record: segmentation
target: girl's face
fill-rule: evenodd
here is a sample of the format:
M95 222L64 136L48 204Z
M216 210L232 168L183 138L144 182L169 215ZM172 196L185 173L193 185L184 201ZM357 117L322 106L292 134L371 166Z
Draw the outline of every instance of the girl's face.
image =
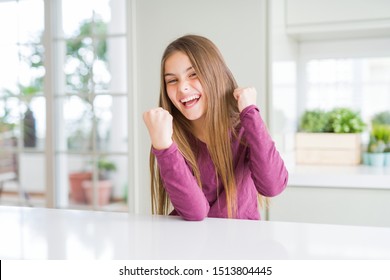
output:
M193 121L201 119L205 115L207 107L206 100L206 96L204 95L202 87L197 75L187 55L179 51L177 51L170 56L166 61L164 67L164 76L167 94L169 98L176 108L189 120Z

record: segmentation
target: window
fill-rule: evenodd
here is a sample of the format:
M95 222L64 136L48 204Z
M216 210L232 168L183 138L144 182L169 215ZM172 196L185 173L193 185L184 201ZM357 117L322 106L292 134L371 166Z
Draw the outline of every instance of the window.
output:
M2 203L19 203L28 199L28 203L43 204L45 197L45 168L44 155L46 136L46 116L45 112L46 98L43 89L43 81L46 70L43 64L44 47L42 43L42 36L44 28L44 2L40 0L33 1L12 1L0 2L0 33L2 37L0 44L0 105L0 134L2 171L0 171L0 188L1 194L0 198Z
M373 115L381 111L389 110L390 106L390 57L383 57L381 58L356 58L334 59L314 59L307 61L305 70L306 74L305 86L307 90L307 97L305 101L305 108L310 109L319 108L329 110L335 107L349 107L361 112L362 116L367 123Z
M364 121L368 123L374 114L390 109L390 40L386 38L368 38L366 39L339 41L310 41L300 42L298 46L297 58L289 61L274 61L272 67L272 103L273 110L272 119L273 135L282 152L287 153L294 151L294 133L297 129L299 118L304 110L320 108L325 110L329 110L336 107L348 107L360 112ZM364 135L363 142L368 141L368 135Z
M126 64L126 38L125 1L114 1L103 0L99 1L61 1L62 20L53 42L55 51L61 59L56 61L56 79L54 99L56 111L55 148L57 169L58 203L60 207L106 207L111 195L117 200L121 201L127 186L127 155L128 151L127 142L127 103ZM76 12L74 7L78 7Z
M271 128L273 128L271 132L276 143L281 151L289 151L294 149L294 144L291 140L296 130L297 108L297 66L295 61L278 61L273 63L272 76L272 99L273 109L271 121L272 121Z
M31 198L34 193L41 198L40 203L66 208L126 210L128 142L128 118L127 51L126 0L62 1L20 0L16 1L0 2L1 33L6 38L0 42L0 57L4 62L0 68L0 93L0 116L2 120L1 131L3 136L17 138L17 147L7 147L18 159L18 177L3 188L11 193L20 191L26 195L28 204L35 204L39 201ZM53 174L45 174L46 169Z

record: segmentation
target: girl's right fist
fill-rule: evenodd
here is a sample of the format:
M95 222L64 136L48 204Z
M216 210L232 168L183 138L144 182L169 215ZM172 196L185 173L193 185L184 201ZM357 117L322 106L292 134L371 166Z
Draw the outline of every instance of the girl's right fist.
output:
M148 129L152 144L155 149L159 150L166 149L170 147L172 143L173 127L172 122L173 118L171 114L167 111L160 107L143 113L143 118L145 123Z

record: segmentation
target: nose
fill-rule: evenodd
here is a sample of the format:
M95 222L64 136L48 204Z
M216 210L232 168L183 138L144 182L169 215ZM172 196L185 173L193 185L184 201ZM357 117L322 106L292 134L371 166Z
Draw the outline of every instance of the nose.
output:
M181 82L180 86L180 90L183 92L187 92L188 91L190 87L188 82L186 81L182 81L184 82Z

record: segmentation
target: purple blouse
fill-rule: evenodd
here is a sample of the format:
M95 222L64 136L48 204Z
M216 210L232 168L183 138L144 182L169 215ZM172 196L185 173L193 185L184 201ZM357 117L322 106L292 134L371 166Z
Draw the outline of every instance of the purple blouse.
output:
M288 172L272 140L260 115L259 110L254 104L244 109L240 114L241 127L238 132L238 139L232 140L232 148L235 174L237 185L237 219L260 219L258 207L257 193L267 197L272 197L277 195L285 189L288 179ZM227 218L227 212L225 191L221 181L216 179L214 166L205 143L197 140L197 161L200 171L202 190L198 184L189 166L179 151L177 146L174 142L169 148L162 150L153 149L164 185L174 208L173 214L178 214L186 220L202 220L206 217L212 217ZM242 145L241 137L247 145Z

